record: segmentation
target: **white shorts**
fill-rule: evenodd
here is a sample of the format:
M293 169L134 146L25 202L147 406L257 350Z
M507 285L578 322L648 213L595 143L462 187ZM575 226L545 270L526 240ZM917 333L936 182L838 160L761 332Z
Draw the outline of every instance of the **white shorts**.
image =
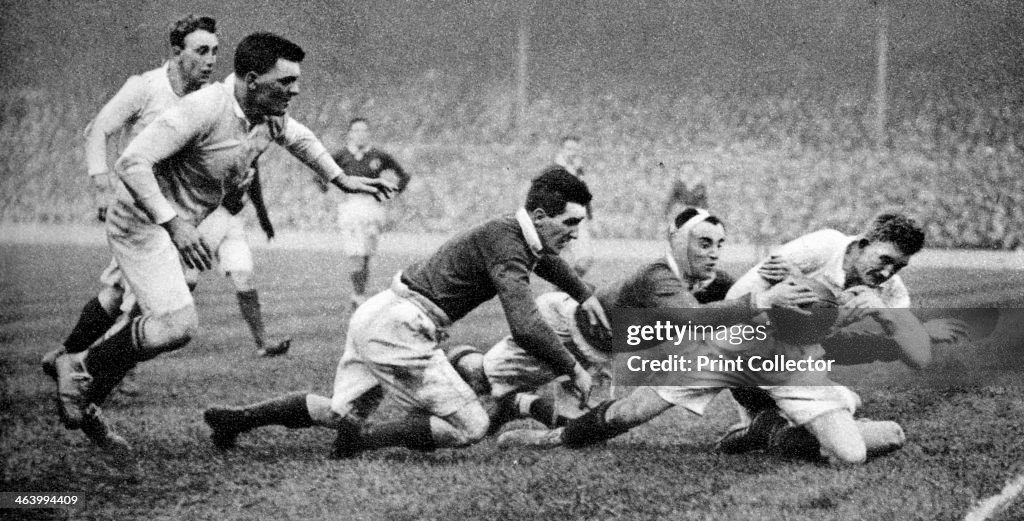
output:
M252 253L248 245L244 227L245 222L241 214L232 215L222 206L216 209L199 224L198 229L210 247L216 251L218 268L223 275L234 272L252 272L254 268Z
M351 318L343 354L337 368L331 407L334 412L343 416L349 414L355 400L379 384L407 410L426 411L435 416L444 417L450 416L478 398L451 365L438 345L444 332L419 304L388 289L373 296L358 308Z
M854 415L860 404L860 397L847 387L835 384L827 385L801 386L797 385L785 386L758 386L771 396L785 416L796 425L803 425L826 413L837 410L846 410ZM703 415L708 405L717 394L728 387L718 386L661 386L653 388L658 395L667 402L683 407L699 415ZM741 385L749 385L748 382Z
M492 389L492 396L501 397L514 392L531 392L559 377L548 364L529 353L516 343L511 336L507 336L484 354L484 370ZM611 361L611 356L596 350L584 340L575 323L575 312L579 304L567 294L560 292L544 293L535 300L542 318L554 331L561 341L571 352L578 353L579 362L588 369L605 367Z
M380 236L386 223L386 208L370 196L357 195L349 194L338 206L337 222L339 227L342 252L348 256L371 256L375 254L378 246Z
M172 243L168 234L161 226L152 223L144 212L130 203L117 199L108 209L106 228L108 242L129 293L136 299L143 313L164 313L176 311L194 303L188 287L178 251ZM131 299L127 294L122 309Z

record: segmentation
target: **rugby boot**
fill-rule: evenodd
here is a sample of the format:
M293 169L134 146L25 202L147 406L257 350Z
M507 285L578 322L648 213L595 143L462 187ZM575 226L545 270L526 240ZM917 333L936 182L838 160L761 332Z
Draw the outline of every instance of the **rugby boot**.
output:
M119 460L124 460L129 457L131 448L130 444L110 427L103 416L101 408L94 404L90 404L82 413L81 430L91 441L105 452Z
M763 410L754 416L748 425L738 425L733 427L717 442L716 451L726 454L739 454L762 449L768 449L773 436L788 425L788 421L781 415L778 409L773 408Z
M526 447L538 449L550 449L562 446L564 443L562 436L565 428L558 428L554 429L526 429L510 430L503 433L499 436L497 442L498 446L502 448L519 447Z
M63 354L56 357L54 364L57 375L57 397L56 401L58 414L66 429L76 429L81 427L83 419L83 412L87 405L83 389L91 383L92 378L86 371L82 361L85 352L73 354Z
M268 358L280 356L285 354L289 351L291 344L291 338L287 338L274 346L266 348L261 348L256 351L256 355L259 357Z

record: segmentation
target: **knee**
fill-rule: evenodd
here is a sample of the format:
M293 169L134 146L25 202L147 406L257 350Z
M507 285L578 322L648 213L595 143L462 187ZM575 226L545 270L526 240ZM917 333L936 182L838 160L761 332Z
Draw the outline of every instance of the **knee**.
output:
M254 288L251 281L252 277L252 271L245 271L238 270L227 273L232 282L237 292L251 291Z
M166 350L172 350L180 348L189 343L198 331L198 315L193 304L179 310L169 313L163 317L166 325L165 335L163 343Z
M464 413L460 413L458 420L454 426L451 443L455 447L467 446L475 443L481 440L487 434L489 426L489 419L487 413L478 402L474 402L472 407L468 407Z
M830 447L830 450L823 450L823 455L832 466L843 466L862 465L867 459L867 451L863 442L857 443L848 443Z

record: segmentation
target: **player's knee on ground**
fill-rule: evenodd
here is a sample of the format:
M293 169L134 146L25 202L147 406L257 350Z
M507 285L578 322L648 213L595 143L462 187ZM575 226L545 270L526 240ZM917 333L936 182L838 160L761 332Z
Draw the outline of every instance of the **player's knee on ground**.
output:
M464 407L458 412L445 418L431 417L431 430L438 447L460 447L470 445L477 442L486 435L489 425L489 417L480 402L474 401Z
M831 465L856 465L864 463L867 458L867 451L864 439L851 412L847 410L834 410L813 419L805 426L819 442L821 454Z
M139 348L142 353L142 360L152 358L163 352L175 350L182 347L188 343L196 333L198 329L198 318L194 304L189 305L171 312L144 316L138 337L140 342Z
M306 404L308 413L314 424L330 428L337 428L345 417L333 411L330 398L310 393L306 395Z
M859 431L863 439L869 456L876 456L888 453L899 449L905 445L906 441L906 436L902 428L898 423L891 421L870 421L862 420L856 422Z
M236 292L241 292L250 291L253 289L252 278L252 271L236 270L227 273L235 288Z

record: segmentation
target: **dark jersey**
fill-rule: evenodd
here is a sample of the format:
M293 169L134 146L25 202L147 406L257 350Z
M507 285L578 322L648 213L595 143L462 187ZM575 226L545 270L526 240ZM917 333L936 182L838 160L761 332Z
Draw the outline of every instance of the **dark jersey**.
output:
M530 284L530 273L534 272L580 302L590 297L592 291L576 275L564 260L553 254L535 254L527 243L520 224L513 215L485 222L445 242L431 257L413 264L403 274L403 281L413 290L423 295L443 310L454 323L481 304L497 295L503 308L513 337L520 346L538 358L548 363L561 374L572 374L576 361L562 346L558 337L540 316Z
M375 179L380 178L383 171L392 170L398 178L398 191L403 191L408 183L411 176L388 154L375 148L371 147L364 152L358 160L347 147L333 155L334 160L344 171L348 175Z

